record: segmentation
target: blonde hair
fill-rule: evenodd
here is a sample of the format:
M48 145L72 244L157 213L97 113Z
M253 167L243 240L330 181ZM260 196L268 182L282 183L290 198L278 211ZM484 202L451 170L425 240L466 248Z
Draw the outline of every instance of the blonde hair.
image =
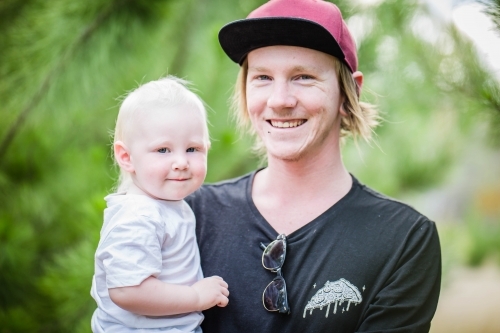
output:
M204 118L205 124L207 124L206 108L201 98L188 88L191 84L187 81L170 75L169 76L153 81L144 84L129 92L124 98L121 104L116 121L113 139L113 143L120 141L127 142L128 135L134 123L135 117L140 116L159 106L163 108L178 108L181 106L192 106L198 108L201 112ZM127 191L132 181L131 175L126 171L120 168L120 172L116 187L116 192L122 192ZM115 164L118 165L113 147L112 149ZM206 126L206 132L208 137L208 126Z
M332 57L335 70L338 78L340 91L345 99L342 107L347 115L341 118L341 127L340 136L345 137L352 136L355 141L359 137L370 143L374 128L379 124L381 119L375 106L359 100L360 89L353 77L352 73L346 65L336 58ZM239 128L247 132L254 137L255 140L253 149L257 154L262 155L265 153L265 149L255 130L251 125L247 107L246 92L246 83L248 72L248 62L246 58L240 67L232 97L232 103L233 115Z

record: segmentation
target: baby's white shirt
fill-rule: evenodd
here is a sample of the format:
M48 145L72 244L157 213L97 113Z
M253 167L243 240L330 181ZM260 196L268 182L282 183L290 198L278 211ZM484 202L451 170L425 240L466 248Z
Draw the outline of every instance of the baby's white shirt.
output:
M194 312L185 314L155 317L139 315L125 310L117 306L109 297L108 288L135 286L141 284L146 278L153 276L167 283L183 285L191 285L203 278L195 232L195 216L185 201L170 201L156 200L144 195L127 195L121 193L108 195L105 199L108 207L104 210L104 221L97 250L95 254L95 272L92 283L91 294L98 306L92 318L92 332L121 333L136 332L201 332L199 326L203 319L202 312Z

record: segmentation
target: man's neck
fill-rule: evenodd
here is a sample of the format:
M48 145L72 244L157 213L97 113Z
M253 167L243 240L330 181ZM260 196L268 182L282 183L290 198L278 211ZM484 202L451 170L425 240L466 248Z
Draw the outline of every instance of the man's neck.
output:
M268 167L258 173L255 178L252 190L252 197L257 207L266 220L279 232L290 233L305 225L328 209L348 193L352 185L352 179L343 164L339 154L332 153L331 155L319 154L315 157L306 158L296 161L288 161L269 158Z

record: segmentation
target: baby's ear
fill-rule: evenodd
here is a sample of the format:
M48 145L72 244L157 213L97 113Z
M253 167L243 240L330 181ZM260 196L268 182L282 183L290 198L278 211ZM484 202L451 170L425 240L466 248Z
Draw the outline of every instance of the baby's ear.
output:
M134 171L133 163L131 161L131 156L127 147L122 141L116 141L113 146L114 148L114 152L115 158L117 162L121 169L128 172L133 173Z

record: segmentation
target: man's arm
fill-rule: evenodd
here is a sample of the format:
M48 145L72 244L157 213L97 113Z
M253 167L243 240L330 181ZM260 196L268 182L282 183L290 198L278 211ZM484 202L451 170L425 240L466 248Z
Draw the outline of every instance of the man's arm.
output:
M441 278L441 254L438 234L434 223L427 220L415 228L405 242L404 250L401 255L397 266L383 288L379 291L372 304L370 304L359 327L355 332L399 332L418 333L429 332L430 324L436 309L439 295Z

